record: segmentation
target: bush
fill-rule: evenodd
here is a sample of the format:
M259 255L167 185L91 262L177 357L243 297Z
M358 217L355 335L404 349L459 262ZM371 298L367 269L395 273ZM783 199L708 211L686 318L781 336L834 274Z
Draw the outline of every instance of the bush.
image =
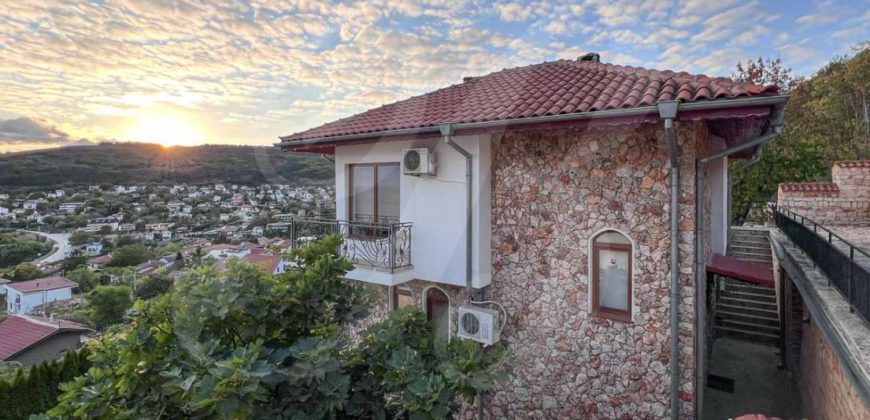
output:
M81 267L72 271L65 273L65 277L77 283L78 283L78 289L83 293L87 293L91 291L100 284L100 275L85 267Z
M333 238L293 254L300 266L276 278L254 267L233 260L223 274L204 266L179 281L174 289L159 297L135 302L129 329L108 334L94 344L93 369L65 388L59 404L47 414L63 418L294 418L316 419L339 418L442 418L448 415L460 398L471 404L478 392L486 391L507 372L505 350L497 345L485 351L473 343L455 340L449 344L433 336L425 316L416 308L396 312L387 322L376 327L360 346L353 347L339 331L367 314L367 299L363 289L342 278L353 265L335 254L341 239Z
M86 303L85 314L88 320L96 327L102 329L110 325L120 323L124 320L124 316L127 310L131 308L133 303L131 289L126 286L99 286L83 297Z
M137 285L134 293L137 299L150 299L166 293L170 290L174 283L174 280L168 276L159 274L146 277L140 280Z

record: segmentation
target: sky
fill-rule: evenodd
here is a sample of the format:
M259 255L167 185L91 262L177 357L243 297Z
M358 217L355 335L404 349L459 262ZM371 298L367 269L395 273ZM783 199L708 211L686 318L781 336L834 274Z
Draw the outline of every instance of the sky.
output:
M167 145L218 144L269 145L286 135L388 103L460 82L461 78L561 58L572 59L591 51L601 53L601 62L721 76L729 76L737 63L757 56L779 57L799 75L810 76L835 56L848 54L853 46L870 38L870 0L815 1L665 0L583 0L573 1L383 0L366 2L301 0L177 1L145 0L42 1L6 1L0 13L0 153L102 141L149 141Z

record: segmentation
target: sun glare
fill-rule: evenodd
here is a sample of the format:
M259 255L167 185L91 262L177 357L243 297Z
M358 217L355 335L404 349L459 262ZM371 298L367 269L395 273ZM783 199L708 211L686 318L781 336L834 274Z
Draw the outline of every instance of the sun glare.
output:
M166 147L177 146L191 146L203 143L203 136L196 124L179 116L168 114L151 114L140 117L137 122L131 129L128 134L129 140L157 143Z

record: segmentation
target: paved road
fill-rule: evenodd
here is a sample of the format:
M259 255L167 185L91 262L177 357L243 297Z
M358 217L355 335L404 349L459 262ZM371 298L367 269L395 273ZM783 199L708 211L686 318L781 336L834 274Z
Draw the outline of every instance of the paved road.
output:
M39 259L40 262L51 263L63 260L71 251L71 246L68 240L71 234L67 233L57 233L53 234L34 231L28 231L27 232L42 236L54 242L54 251L51 253Z

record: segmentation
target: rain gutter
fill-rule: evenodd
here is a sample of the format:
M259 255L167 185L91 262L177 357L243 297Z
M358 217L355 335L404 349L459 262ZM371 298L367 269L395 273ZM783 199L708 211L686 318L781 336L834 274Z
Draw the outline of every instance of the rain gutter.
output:
M461 130L501 128L533 124L589 120L596 120L625 117L655 115L660 111L658 105L640 107L542 116L475 122L455 123L451 124L454 133ZM280 147L294 147L313 146L323 144L334 144L364 139L395 137L425 134L439 134L441 130L440 126L409 128L334 136L297 140L292 140L292 135L279 137L281 141L273 145ZM784 103L788 96L766 96L746 98L704 101L680 104L679 111L708 111L755 106L772 106Z

